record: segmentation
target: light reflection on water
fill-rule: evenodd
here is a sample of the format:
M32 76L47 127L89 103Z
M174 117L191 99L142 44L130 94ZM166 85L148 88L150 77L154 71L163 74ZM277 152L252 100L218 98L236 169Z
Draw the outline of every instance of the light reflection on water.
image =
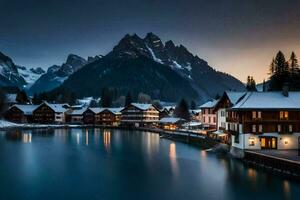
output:
M110 150L110 146L111 134L110 130L106 130L108 129L104 130L103 137L103 143L106 150L108 153Z
M169 146L169 154L171 165L172 171L176 178L178 176L179 172L178 164L177 162L176 149L176 145L175 143L171 143Z
M0 169L0 199L21 199L24 191L34 196L34 191L29 189L34 187L38 192L50 194L41 198L26 198L30 199L56 199L50 195L64 193L64 197L57 199L72 199L72 194L67 190L60 189L67 186L75 194L77 199L84 199L82 190L100 196L106 195L108 199L132 199L132 192L142 199L161 199L162 195L166 199L253 199L259 198L270 199L297 199L300 194L300 185L295 183L263 172L254 168L250 168L235 160L196 148L182 143L160 138L158 134L146 133L146 132L92 129L59 129L55 130L31 130L21 131L17 130L2 132L0 138L0 158L1 162ZM23 189L13 189L6 184L14 182L14 187ZM50 179L52 184L45 184ZM114 188L112 192L107 192ZM19 198L14 198L13 194Z

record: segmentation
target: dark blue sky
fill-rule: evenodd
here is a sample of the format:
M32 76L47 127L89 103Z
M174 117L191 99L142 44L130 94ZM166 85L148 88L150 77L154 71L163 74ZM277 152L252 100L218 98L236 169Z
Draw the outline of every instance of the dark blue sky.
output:
M181 43L200 57L205 59L215 68L232 74L245 81L247 74L251 74L259 81L266 77L267 67L273 55L281 48L288 57L292 50L300 53L300 44L299 40L300 32L300 1L294 0L277 1L273 0L193 0L97 0L50 0L46 1L38 0L0 0L0 50L14 59L17 64L46 68L54 64L61 64L69 53L74 53L84 57L99 54L105 54L127 33L136 33L142 36L151 31L158 35L165 41L171 39L177 44Z

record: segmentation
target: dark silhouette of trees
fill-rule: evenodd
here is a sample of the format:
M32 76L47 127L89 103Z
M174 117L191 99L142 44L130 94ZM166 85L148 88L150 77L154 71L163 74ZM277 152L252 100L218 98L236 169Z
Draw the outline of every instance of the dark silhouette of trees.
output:
M249 91L257 91L256 87L256 83L252 76L248 76L247 79L246 89Z
M182 99L176 107L174 111L174 116L180 118L184 119L188 121L190 120L190 116L188 104L185 99Z
M291 90L300 90L300 74L298 62L296 55L294 52L292 52L289 61L286 61L284 54L280 51L279 51L276 56L273 60L269 68L270 79L269 90L276 91L282 90L284 86L288 86L290 91Z
M126 96L125 101L125 107L129 106L132 102L132 99L131 92L129 91Z
M25 104L29 103L29 100L25 91L24 90L20 90L17 94L16 99L17 102L21 104Z
M109 88L105 87L103 89L102 87L101 98L101 106L104 107L111 107L113 99L112 97L112 93Z
M195 101L193 99L191 102L191 107L190 105L191 110L195 110L197 106Z
M1 116L3 112L5 108L5 106L6 96L3 90L1 88L0 91L0 112Z

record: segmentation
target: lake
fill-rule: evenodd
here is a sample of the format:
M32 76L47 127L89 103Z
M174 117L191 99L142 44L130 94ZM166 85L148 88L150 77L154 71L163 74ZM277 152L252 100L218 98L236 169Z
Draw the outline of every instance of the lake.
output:
M0 199L6 200L23 199L37 200L80 199L123 199L127 200L138 199L144 200L171 199L185 200L194 199L273 199L298 199L300 195L300 184L245 166L240 162L222 155L218 155L187 144L160 138L158 134L146 132L134 131L91 129L56 129L54 130L31 130L0 132Z

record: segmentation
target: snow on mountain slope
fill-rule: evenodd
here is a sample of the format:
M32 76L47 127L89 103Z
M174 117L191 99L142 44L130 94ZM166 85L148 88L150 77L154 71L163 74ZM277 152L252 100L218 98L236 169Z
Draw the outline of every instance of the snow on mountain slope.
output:
M44 74L46 72L41 68L32 68L28 69L27 67L21 66L17 66L19 74L25 79L26 83L27 83L26 88L30 87L33 83L34 84L37 79L41 77L40 76Z

